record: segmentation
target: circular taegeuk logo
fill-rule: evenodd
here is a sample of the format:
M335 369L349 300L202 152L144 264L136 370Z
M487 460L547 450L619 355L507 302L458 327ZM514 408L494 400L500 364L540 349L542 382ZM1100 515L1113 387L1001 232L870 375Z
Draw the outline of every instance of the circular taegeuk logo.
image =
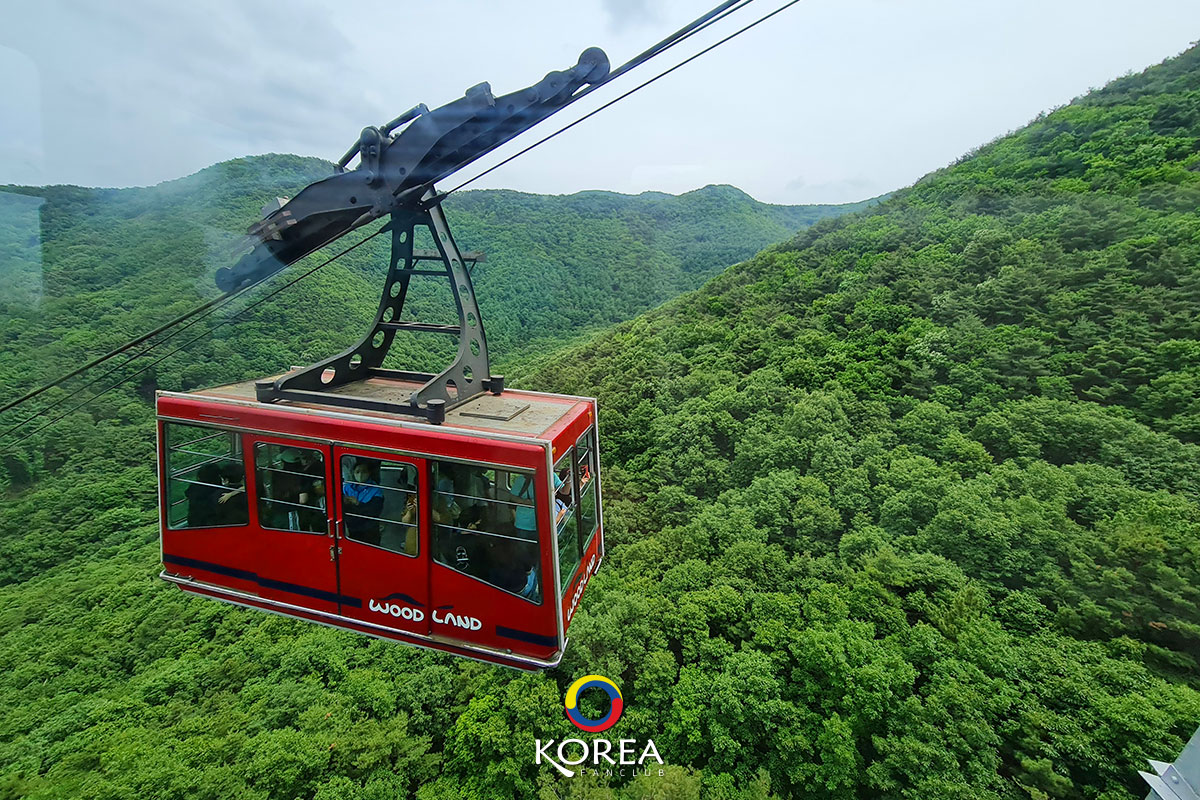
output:
M614 682L604 676L596 675L587 675L573 682L568 689L565 698L565 712L568 719L578 728L586 732L595 733L603 732L614 726L621 716L623 709L623 700L620 690ZM607 713L599 719L591 719L582 714L577 703L583 691L593 687L602 689L610 698L610 707Z

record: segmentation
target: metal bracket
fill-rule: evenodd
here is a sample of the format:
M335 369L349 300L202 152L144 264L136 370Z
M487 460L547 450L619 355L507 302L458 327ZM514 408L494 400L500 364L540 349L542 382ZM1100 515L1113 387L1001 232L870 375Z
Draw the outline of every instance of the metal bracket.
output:
M1152 789L1146 800L1200 800L1200 729L1193 736L1174 763L1168 763L1151 760L1148 762L1155 773L1139 772L1142 778Z
M439 201L422 208L394 210L390 223L392 238L389 268L375 321L369 333L355 346L321 362L255 385L258 400L262 402L289 400L420 416L437 425L444 421L446 411L488 391L499 396L503 390L503 376L492 376L483 324L466 262L483 259L481 254L459 252ZM397 332L431 332L458 336L458 352L453 362L436 375L385 369L381 366ZM411 279L431 276L448 278L458 315L458 325L400 320ZM375 397L360 397L330 390L370 377L423 384L402 403ZM429 229L436 244L436 251L414 249L415 235L420 226ZM417 268L422 262L441 260L443 270ZM432 187L426 199L437 197Z
M379 129L370 126L363 129L360 135L359 143L361 163L360 169L364 172L364 182L369 186L377 186L382 183L381 168L381 161L384 148L384 137Z

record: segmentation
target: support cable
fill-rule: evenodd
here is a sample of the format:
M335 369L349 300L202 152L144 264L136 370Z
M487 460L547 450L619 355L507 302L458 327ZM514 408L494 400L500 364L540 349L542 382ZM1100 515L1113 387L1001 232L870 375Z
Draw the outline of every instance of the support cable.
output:
M262 282L258 281L214 298L90 361L0 406L0 414L27 402L79 375L123 354L165 332L184 323L183 330L242 293ZM622 75L627 73L748 4L754 0L726 0L708 12L633 58L611 73L605 80L590 87L575 97L577 99ZM174 336L174 334L154 343L141 352L132 356L120 365L107 371L81 388L85 388L123 368L132 361L147 354ZM14 429L10 428L0 434L5 435ZM64 401L60 400L50 408L56 407Z
M438 201L476 181L646 87L786 10L801 0L790 1L607 102L580 118L562 127L444 193L438 195ZM11 446L21 443L121 385L211 334L216 330L292 286L383 232L384 226L355 244L291 280L195 337L138 370L123 376L96 394L13 442ZM1 407L0 412L10 409L134 347L175 326L188 323L165 338L164 342L199 321L236 296L260 284L261 280L207 302L167 323ZM728 0L620 67L604 82L588 88L580 97L619 76L626 74L649 60L749 4L752 0ZM90 386L144 356L163 342L159 341L84 386ZM25 427L65 401L61 400L1 433L1 438Z
M680 62L602 105L580 118L566 125L444 193L439 194L438 201L456 192L581 123L629 96L715 49L799 2L801 0L789 0L789 2Z
M243 314L273 298L281 292L300 282L331 263L369 241L390 228L385 224L370 235L289 281L281 285L225 319L221 320L202 333L188 340L178 347L131 373L122 376L99 392L52 419L11 443L8 447L14 447L77 411L102 396L197 342L210 336L217 329L233 321ZM4 431L0 436L5 436L26 426L50 411L54 407L48 407L19 424Z

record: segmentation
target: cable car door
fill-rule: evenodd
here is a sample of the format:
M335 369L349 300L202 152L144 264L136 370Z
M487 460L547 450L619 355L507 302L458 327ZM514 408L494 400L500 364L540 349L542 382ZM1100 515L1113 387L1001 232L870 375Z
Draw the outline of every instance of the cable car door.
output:
M335 446L336 493L335 520L339 546L338 563L343 616L406 632L428 636L430 630L429 581L424 516L428 513L421 502L427 495L425 460L350 447Z
M552 550L538 546L546 541L544 513L548 499L545 474L529 470L511 470L434 460L431 471L431 577L430 598L433 635L522 656L548 659L558 647L554 595L553 565Z
M305 608L337 614L339 602L334 545L328 513L328 487L330 483L329 446L253 434L249 439L249 452L254 478L254 503L252 507L257 529L254 533L256 558L254 569L261 596Z

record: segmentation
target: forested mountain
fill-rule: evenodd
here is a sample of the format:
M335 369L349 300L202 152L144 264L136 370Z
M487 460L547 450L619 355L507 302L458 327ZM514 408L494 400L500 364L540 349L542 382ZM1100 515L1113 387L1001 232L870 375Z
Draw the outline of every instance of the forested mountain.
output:
M51 377L145 329L216 294L214 271L233 262L236 242L268 199L293 195L307 183L332 173L332 165L317 159L275 155L232 160L157 187L114 190L71 187L6 187L0 197L0 249L6 259L0 284L0 322L6 333L0 364L0 385L9 390ZM860 206L775 206L759 203L731 186L710 186L679 196L651 193L634 196L592 191L570 196L538 196L509 191L463 191L446 201L447 214L461 249L485 251L487 261L476 266L474 277L493 352L501 359L631 317L700 284L721 269L819 219ZM198 349L193 361L211 361L211 367L190 366L163 378L164 385L193 386L273 370L335 352L363 334L374 315L387 262L388 237L383 236L344 257L251 316L248 325L217 333L218 346ZM437 282L414 282L409 305L416 310L445 316L450 294ZM328 257L359 237L351 236L292 269L293 274ZM396 355L413 359L429 345L424 342ZM277 285L293 275L285 272L268 285ZM78 317L84 307L97 316ZM61 336L61 346L44 346Z
M234 261L238 239L269 199L292 195L333 168L319 159L274 155L226 161L183 179L148 188L4 187L0 194L0 394L7 399L63 373L217 294L213 273ZM727 265L819 219L863 206L775 206L759 203L731 186L711 186L681 195L586 192L569 196L538 196L509 191L463 191L446 201L447 213L460 249L485 252L473 275L494 361L509 360L633 316L698 285ZM273 373L337 353L363 336L375 314L387 264L388 236L376 238L243 316L237 314L267 292L358 240L376 224L314 255L171 342L165 353L219 321L231 321L181 354L154 367L141 379L141 394L149 398L155 388L186 389ZM443 363L450 343L434 334L399 337L388 366L431 369ZM419 320L452 321L453 307L444 281L414 282L407 306ZM43 439L0 460L0 482L27 483L40 469ZM132 394L115 391L90 412L97 419L111 419ZM20 422L9 414L0 419L0 431ZM62 390L76 392L80 381Z
M545 675L521 675L187 597L158 581L150 415L145 399L115 393L5 461L20 485L0 501L5 580L0 596L0 797L350 798L571 797L1135 799L1144 758L1171 758L1200 720L1200 111L1200 51L1194 50L1046 115L866 211L821 222L661 308L547 357L526 360L512 377L518 385L599 396L609 559L586 593L563 666ZM561 779L533 763L533 740L570 735L561 704L565 686L585 672L613 676L626 694L619 738L653 738L669 766L665 777ZM312 355L296 331L345 331L337 313L297 301L244 324L207 352L238 371L255 367L260 354ZM74 306L76 349L113 323L124 268L96 260L73 280L106 306ZM61 347L11 309L3 330L6 351ZM312 289L347 302L365 265L353 262ZM213 364L159 371L159 382L183 384L213 376ZM89 240L121 258L107 227L82 221ZM166 265L149 267L139 286L170 276ZM463 247L505 247L474 242L453 217ZM603 206L609 196L581 195L570 202Z
M123 592L150 592L127 607L143 631L159 640L170 660L184 656L167 627L154 634L149 603L178 606L154 581L153 484L152 394L156 388L188 388L258 375L326 356L361 337L374 313L386 263L386 237L380 237L244 316L224 311L215 319L233 322L204 337L210 319L161 347L154 359L201 333L197 344L26 441L14 441L36 426L8 432L31 414L28 408L0 417L0 585L0 632L20 637L53 631L43 645L66 644L56 663L0 644L0 661L18 671L1 693L16 710L0 726L0 797L24 794L23 785L57 796L107 796L97 770L61 758L95 733L92 724L67 719L82 690L85 704L128 692L128 670L110 670L116 657L132 668L135 661L107 649L113 638L84 622L45 619L36 596L65 580L113 612ZM329 163L287 155L234 160L153 188L115 190L72 187L6 187L0 194L0 396L5 400L102 352L216 294L212 272L231 261L231 245L269 199L290 194L331 170ZM600 191L550 198L505 191L461 192L446 204L459 246L488 253L474 271L494 355L502 364L541 339L557 345L588 330L627 318L699 284L725 266L841 207L785 207L760 204L732 187L712 186L677 197L653 192L634 197ZM114 380L103 376L92 386L77 380L33 403L34 411L59 402L50 417L68 410ZM393 349L411 367L429 364L429 341L419 340ZM72 741L61 749L24 726L31 720L56 726ZM57 677L38 688L22 669L48 669ZM79 669L99 668L92 691L78 689ZM429 312L446 296L414 294L418 311ZM206 790L222 797L248 796L215 780ZM110 793L126 797L137 776L128 773ZM142 649L140 633L118 646ZM235 313L263 294L260 290L233 308ZM293 275L284 273L267 286L277 286ZM98 568L105 576L83 577Z
M598 391L606 449L612 567L594 582L566 669L624 675L640 699L636 734L657 735L675 760L699 768L711 789L766 776L780 797L1131 798L1145 795L1135 774L1148 757L1170 760L1200 722L1200 164L1200 50L1173 61L1117 82L977 151L868 212L820 223L678 300L527 373L529 385ZM458 781L489 785L483 767L460 766ZM464 730L464 739L480 747L482 730ZM471 705L489 707L499 690Z

